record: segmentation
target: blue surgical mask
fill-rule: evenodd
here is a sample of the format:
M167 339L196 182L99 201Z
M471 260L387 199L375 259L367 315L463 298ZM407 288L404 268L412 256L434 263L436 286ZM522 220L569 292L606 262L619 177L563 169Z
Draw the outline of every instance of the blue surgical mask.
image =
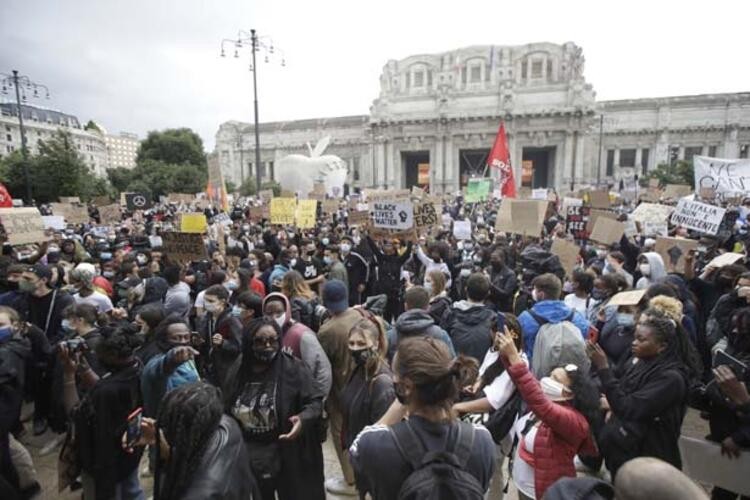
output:
M616 317L618 325L625 326L631 326L635 324L634 317L633 313L617 313Z
M12 327L13 326L7 326L3 327L0 327L0 343L2 343L12 338L14 331Z
M231 313L233 317L240 317L242 314L244 310L240 307L236 306L233 306Z
M326 265L330 265L332 262L332 258L328 256L324 256L324 262Z
M237 281L233 280L231 280L224 283L224 287L229 291L233 291L237 289L239 285L238 285Z
M62 329L66 332L72 332L75 330L68 319L63 319L61 325Z

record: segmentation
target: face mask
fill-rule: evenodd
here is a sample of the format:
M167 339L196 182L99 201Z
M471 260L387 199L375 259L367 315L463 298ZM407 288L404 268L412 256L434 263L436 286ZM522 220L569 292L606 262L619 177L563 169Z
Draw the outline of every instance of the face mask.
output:
M108 279L110 279L114 277L115 273L112 271L103 271L102 274L102 276Z
M141 266L145 265L148 261L146 256L142 255L138 255L136 258L138 264Z
M13 328L10 326L0 327L0 343L4 342L10 339L13 335Z
M290 261L290 267L294 267L296 265L297 261L297 259L296 258L292 258Z
M366 363L369 359L373 357L374 351L368 347L364 349L356 350L350 350L350 353L356 365L362 365Z
M325 246L329 245L330 241L329 238L323 238L321 241L321 243Z
M243 311L243 309L237 306L233 306L231 313L232 316L235 317L239 317L242 315Z
M348 244L342 244L340 247L342 253L349 253L351 249L351 246Z
M205 306L204 307L206 311L210 313L214 313L218 311L219 309L219 304L211 302L205 302Z
M274 317L274 320L279 327L282 329L286 321L286 316L285 314L281 314Z
M602 258L606 257L607 253L607 251L605 250L598 250L597 249L596 254L598 258Z
M473 261L476 263L481 263L482 259L481 256L477 255L476 254L473 258Z
M229 282L224 283L224 287L229 291L233 291L237 289L239 285L236 281L232 280L228 281Z
M563 286L563 292L566 293L573 293L575 288L572 282L566 281Z
M544 393L547 397L553 401L559 401L567 399L563 395L564 385L550 377L545 377L540 380L541 387Z
M471 251L473 248L473 243L468 242L464 244L464 249L468 251Z
M641 264L639 267L639 269L642 275L645 276L649 276L650 274L650 264Z
M537 290L534 288L532 291L531 295L534 302L538 302L539 300Z
M617 313L616 317L618 325L626 326L630 326L634 325L634 315L630 313Z
M253 349L253 353L255 358L259 361L267 364L272 362L275 358L277 354L277 350L265 350L267 349L257 350Z
M69 333L74 331L73 327L68 319L63 319L61 325L62 329L66 332Z
M324 256L323 260L325 264L330 265L332 262L332 258L328 256Z
M36 290L36 285L33 283L25 280L22 280L18 282L18 288L21 292L30 293Z
M606 298L606 292L601 290L601 289L594 288L591 293L591 297L596 300L602 300Z
M430 295L432 295L433 290L433 286L431 282L424 282L423 287L428 293Z

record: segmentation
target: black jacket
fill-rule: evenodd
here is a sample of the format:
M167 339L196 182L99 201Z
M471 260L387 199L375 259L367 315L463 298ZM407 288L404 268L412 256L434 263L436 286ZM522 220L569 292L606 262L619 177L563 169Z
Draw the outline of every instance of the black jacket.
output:
M459 301L446 311L441 321L441 325L451 338L456 354L465 354L481 361L492 344L492 338L491 325L497 314L487 306L480 304L474 304L467 301Z
M518 284L515 272L506 266L504 266L498 271L492 271L490 277L490 299L492 303L496 305L501 312L511 312L513 305L513 298Z
M748 303L746 299L738 297L736 289L731 292L721 296L716 303L712 311L706 324L706 340L709 348L716 344L722 338L728 336L731 328L731 323L734 312L743 307L747 307Z
M383 416L395 398L395 391L391 373L386 364L381 363L374 377L366 379L363 365L355 368L341 394L341 408L344 409L343 443L347 449L365 426L374 424Z
M224 379L228 370L240 354L242 346L242 336L243 326L239 318L233 316L230 307L226 307L215 321L210 313L206 314L205 322L202 331L202 337L205 341L204 346L209 355L209 364L208 376L215 385L219 385ZM212 338L216 334L220 334L224 342L218 347L213 346Z
M372 294L387 294L391 297L397 297L397 292L400 287L401 277L401 268L411 255L412 246L412 242L409 242L406 250L402 255L395 254L391 255L386 255L380 250L372 239L368 235L367 242L373 255L375 265Z
M707 385L705 396L709 418L710 434L708 438L716 442L720 442L730 436L739 446L750 449L750 422L739 415L734 404L728 401L716 384L712 383ZM738 352L729 345L724 351L745 364L750 366L750 353ZM740 380L750 387L750 374L746 374L746 379Z
M349 290L349 302L351 306L362 304L366 297L366 293L357 291L360 285L367 285L369 278L369 265L362 255L352 250L344 259L343 263L347 271Z

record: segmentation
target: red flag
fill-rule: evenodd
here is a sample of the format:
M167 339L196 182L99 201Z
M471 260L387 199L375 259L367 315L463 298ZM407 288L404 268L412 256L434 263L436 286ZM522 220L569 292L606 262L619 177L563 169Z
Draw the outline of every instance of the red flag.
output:
M0 182L0 208L12 208L13 206L12 202L12 198L6 187Z
M510 157L504 123L505 122L501 122L498 133L488 159L488 163L490 167L498 169L499 173L498 181L500 190L503 197L516 198L516 188Z

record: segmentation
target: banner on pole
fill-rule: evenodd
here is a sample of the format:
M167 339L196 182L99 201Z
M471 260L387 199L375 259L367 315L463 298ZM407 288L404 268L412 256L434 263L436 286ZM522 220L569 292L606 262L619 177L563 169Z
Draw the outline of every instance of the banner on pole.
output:
M718 198L723 200L736 196L742 196L750 193L750 159L723 159L700 156L693 156L695 191L700 193L702 188L713 188Z

